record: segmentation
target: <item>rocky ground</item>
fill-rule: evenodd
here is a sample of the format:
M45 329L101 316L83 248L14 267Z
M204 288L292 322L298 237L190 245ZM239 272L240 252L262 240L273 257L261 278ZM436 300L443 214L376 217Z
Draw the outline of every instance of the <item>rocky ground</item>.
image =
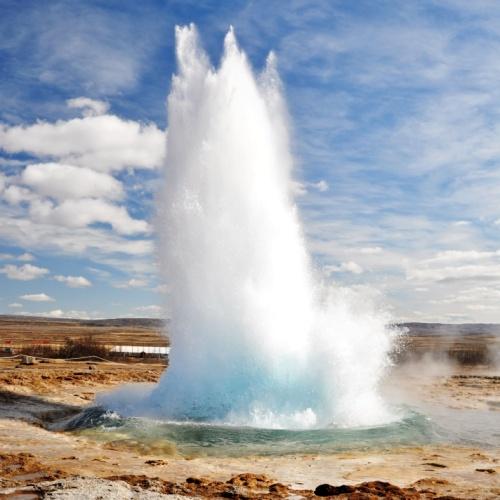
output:
M164 369L163 365L72 362L54 361L28 366L21 365L18 360L0 360L0 498L108 499L209 497L216 498L310 498L321 496L340 498L500 498L500 454L498 449L467 446L432 445L372 451L356 451L325 455L302 455L275 457L219 458L215 457L184 458L178 455L172 447L143 450L133 447L105 445L80 435L53 431L54 423L77 413L100 392L124 382L156 382ZM441 406L474 407L496 412L499 398L499 377L490 371L476 368L423 375L417 370L401 370L397 375L400 390Z

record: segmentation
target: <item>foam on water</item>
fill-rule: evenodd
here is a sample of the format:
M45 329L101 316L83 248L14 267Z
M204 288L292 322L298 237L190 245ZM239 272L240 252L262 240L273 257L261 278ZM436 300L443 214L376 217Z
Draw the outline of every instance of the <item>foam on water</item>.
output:
M269 55L264 71L256 77L231 28L226 37L220 67L214 68L199 43L195 26L176 28L178 72L173 78L168 103L168 134L164 186L159 197L160 264L170 287L169 305L171 316L169 331L172 341L171 366L149 398L148 406L165 418L182 420L223 421L245 425L276 428L308 428L329 426L364 426L384 423L394 418L379 395L378 385L389 363L388 356L396 331L388 327L389 317L379 311L363 294L324 283L315 274L292 193L293 158L290 152L287 115L274 55Z

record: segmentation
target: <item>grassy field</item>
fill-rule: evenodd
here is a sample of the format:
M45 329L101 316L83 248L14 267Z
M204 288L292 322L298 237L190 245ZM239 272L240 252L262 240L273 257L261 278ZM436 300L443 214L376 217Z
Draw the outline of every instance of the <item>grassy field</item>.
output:
M66 343L67 339L78 340L83 340L91 337L93 341L106 346L128 345L133 346L169 346L168 336L163 335L165 328L163 321L152 319L127 319L93 320L55 319L15 316L0 316L0 347L27 345L43 345L60 346Z

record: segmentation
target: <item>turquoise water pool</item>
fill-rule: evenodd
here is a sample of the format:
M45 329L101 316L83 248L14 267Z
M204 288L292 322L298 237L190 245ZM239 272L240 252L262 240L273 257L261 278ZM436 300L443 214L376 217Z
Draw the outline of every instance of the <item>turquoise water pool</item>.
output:
M253 455L268 456L290 454L320 454L373 448L386 449L399 446L425 444L433 442L446 442L453 438L448 431L424 415L411 410L407 410L407 416L396 422L371 428L333 428L301 430L268 429L190 422L172 422L134 417L122 417L116 413L101 407L94 407L88 409L68 423L67 429L116 447L142 450L146 453L150 451L156 454L167 454L178 453L184 456L220 456L235 457Z

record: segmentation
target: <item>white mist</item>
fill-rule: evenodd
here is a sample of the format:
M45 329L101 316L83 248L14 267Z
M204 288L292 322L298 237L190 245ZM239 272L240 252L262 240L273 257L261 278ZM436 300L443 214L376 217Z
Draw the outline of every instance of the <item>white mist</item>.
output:
M169 305L172 314L169 332L172 341L171 364L150 399L165 418L184 420L190 419L269 427L305 428L331 425L356 426L382 423L391 417L377 391L388 362L394 331L386 327L388 319L350 290L325 286L315 278L292 194L292 167L286 111L272 53L262 74L256 79L244 53L238 47L232 30L226 35L220 68L215 69L200 46L194 25L176 28L178 74L174 76L168 102L168 137L164 187L161 193L159 223L161 267L172 290Z

